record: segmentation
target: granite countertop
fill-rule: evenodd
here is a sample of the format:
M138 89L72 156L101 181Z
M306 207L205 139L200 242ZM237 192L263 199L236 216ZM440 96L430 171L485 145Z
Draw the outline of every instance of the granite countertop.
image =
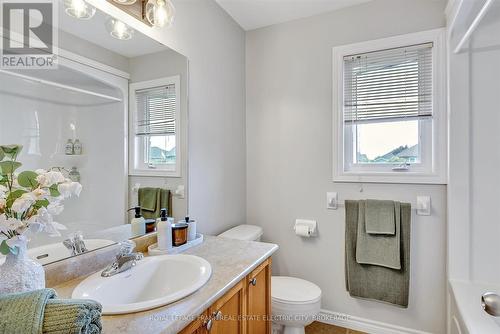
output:
M207 284L193 294L177 302L161 307L147 311L131 314L107 316L102 317L104 333L176 333L181 330L210 306L226 292L277 250L278 246L274 244L258 242L236 240L219 237L206 236L203 243L185 251L183 254L190 254L200 256L209 262L212 267L212 275ZM73 290L85 277L81 277L53 287L61 298L70 298Z

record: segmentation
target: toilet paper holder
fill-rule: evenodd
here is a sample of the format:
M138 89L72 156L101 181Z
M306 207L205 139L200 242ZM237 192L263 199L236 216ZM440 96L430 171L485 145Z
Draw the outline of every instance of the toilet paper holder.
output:
M303 237L307 237L316 236L317 228L317 223L315 220L297 219L295 222L294 229L295 233L299 236Z

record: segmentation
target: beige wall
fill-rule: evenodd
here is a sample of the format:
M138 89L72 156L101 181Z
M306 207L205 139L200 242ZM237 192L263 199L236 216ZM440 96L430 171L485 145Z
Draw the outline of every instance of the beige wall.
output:
M247 222L264 227L264 239L279 244L280 248L273 261L274 274L299 276L317 283L323 289L323 309L404 327L434 333L444 333L446 314L446 187L437 185L365 184L360 194L360 184L332 182L332 74L332 47L396 35L443 27L445 1L423 0L376 0L371 2L329 13L248 32L246 36L247 174ZM386 198L416 203L416 195L431 195L433 210L431 217L412 216L410 305L407 310L379 303L352 299L345 290L344 273L344 213L342 208L336 211L326 210L326 191L338 191L341 199ZM319 237L305 240L294 235L292 227L296 218L316 219L319 225Z

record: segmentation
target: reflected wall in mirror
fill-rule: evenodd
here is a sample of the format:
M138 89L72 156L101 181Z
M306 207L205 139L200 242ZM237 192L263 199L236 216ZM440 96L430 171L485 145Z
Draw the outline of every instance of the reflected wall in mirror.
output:
M80 182L83 187L80 197L65 200L63 212L53 218L68 228L61 231L61 236L52 237L42 232L30 237L28 254L43 265L75 255L71 243L75 235L82 235L87 251L97 249L145 233L146 227L139 226L132 230L130 222L135 213L126 211L132 207L143 206L142 214L152 219L158 218L161 207L167 207L169 216L181 221L187 214L187 185L188 59L182 55L130 28L101 12L97 11L88 19L79 19L69 15L62 4L59 8L59 64L57 69L21 70L0 70L0 145L15 144L24 145L18 159L24 165L17 171L43 169L60 171L69 179ZM155 229L150 224L148 231Z

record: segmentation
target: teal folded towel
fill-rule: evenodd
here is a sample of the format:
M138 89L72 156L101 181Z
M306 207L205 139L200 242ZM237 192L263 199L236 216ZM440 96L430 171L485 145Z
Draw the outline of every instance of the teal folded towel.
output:
M3 334L41 334L42 332L44 313L48 300L57 296L53 289L42 289L37 291L22 293L15 293L0 296L0 333Z
M102 308L99 303L91 300L55 299L57 293L52 289L44 289L31 292L11 294L0 296L0 334L98 334L102 332L101 317L101 312Z
M396 233L395 208L395 202L388 200L375 200L368 199L366 202L365 217L366 229L366 233L372 234L376 234L393 235Z
M43 325L43 334L98 334L102 332L101 316L102 306L98 302L91 300L55 299L48 301L45 310Z
M393 210L392 216L395 217L395 224L396 229L394 235L376 234L369 234L366 227L368 215L366 213L368 202L363 200L359 202L357 225L358 223L356 246L356 261L360 264L368 264L381 266L394 269L401 269L400 248L400 202L392 202Z
M406 203L401 203L400 208L400 231L401 269L397 270L375 265L360 264L356 262L356 247L358 231L358 222L359 208L358 201L346 201L345 205L346 215L345 244L345 274L346 288L351 297L380 301L403 307L408 307L409 295L410 265L410 240L411 218L411 205Z

